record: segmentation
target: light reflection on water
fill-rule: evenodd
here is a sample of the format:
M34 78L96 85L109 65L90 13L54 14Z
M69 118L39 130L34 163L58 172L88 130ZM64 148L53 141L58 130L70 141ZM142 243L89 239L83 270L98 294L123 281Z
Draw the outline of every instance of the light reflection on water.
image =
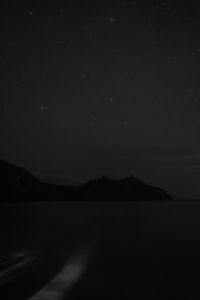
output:
M28 254L29 253L23 252L17 252L19 251L12 253L9 260L7 262L11 264L8 267L0 271L0 287L12 280L17 276L18 276L19 271L28 265L33 261L37 258L36 257ZM18 261L14 261L14 259L18 259Z
M199 274L200 264L200 202L174 202L144 202L70 203L49 203L25 204L1 207L0 214L0 235L5 249L30 249L31 253L41 253L41 264L36 265L34 272L30 273L20 287L13 295L19 295L18 299L22 300L21 293L25 288L28 295L26 299L38 291L30 300L59 300L67 294L70 299L81 299L83 294L89 299L104 299L106 294L116 295L117 299L126 299L126 292L130 299L137 299L139 294L141 299L147 299L151 294L156 299L179 299L183 296L188 299L194 299L191 294L199 291L199 284L200 278ZM48 281L54 276L54 265L58 265L66 259L61 272L48 285ZM79 251L70 258L70 254L76 249L81 249L82 245L91 245L92 252L88 253ZM50 275L46 281L45 274ZM46 283L46 287L39 291ZM7 299L14 299L10 295ZM42 263L43 257L46 263Z
M56 277L55 277L42 289L32 297L28 300L58 300L62 299L63 296L66 295L73 286L79 279L83 273L87 266L87 263L89 255L89 251L88 250L84 250L76 253L68 259L63 269L58 273Z

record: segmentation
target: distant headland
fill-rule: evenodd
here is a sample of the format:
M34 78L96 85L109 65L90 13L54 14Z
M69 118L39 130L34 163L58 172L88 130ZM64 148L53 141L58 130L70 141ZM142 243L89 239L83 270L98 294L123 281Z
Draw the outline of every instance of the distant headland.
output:
M29 172L19 167L7 162L0 160L0 203L12 202L47 201L134 201L143 200L147 201L154 200L171 200L174 198L162 189L149 185L137 178L133 176L117 180L107 177L103 177L91 180L84 184L76 186L64 186L45 183L39 180Z

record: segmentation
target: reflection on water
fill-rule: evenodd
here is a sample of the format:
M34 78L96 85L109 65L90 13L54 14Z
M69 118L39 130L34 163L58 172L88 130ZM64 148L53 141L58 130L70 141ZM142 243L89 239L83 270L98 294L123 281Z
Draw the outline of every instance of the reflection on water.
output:
M197 299L195 295L199 293L200 270L200 202L137 202L79 203L54 203L26 204L7 206L1 206L0 215L0 231L2 245L1 249L2 253L18 251L25 248L28 253L39 253L37 259L32 263L32 267L11 284L5 287L3 292L9 295L6 299L40 299L35 296L42 295L43 299L50 299L51 295L58 297L62 296L67 291L68 295L67 299L80 299L84 296L88 299L103 299L107 298L124 299L146 299L151 296L155 299ZM91 245L90 251L77 254L71 257L76 249L81 249L83 245Z
M33 261L34 261L35 257L30 254L26 252L20 251L16 251L14 252L9 254L1 260L0 267L0 287L8 282L12 280L17 276L18 276L18 272L28 265Z
M88 251L84 250L84 251L77 253L73 254L73 256L68 259L64 267L54 279L42 289L32 297L31 296L30 300L60 300L69 291L82 275L87 265L88 255Z

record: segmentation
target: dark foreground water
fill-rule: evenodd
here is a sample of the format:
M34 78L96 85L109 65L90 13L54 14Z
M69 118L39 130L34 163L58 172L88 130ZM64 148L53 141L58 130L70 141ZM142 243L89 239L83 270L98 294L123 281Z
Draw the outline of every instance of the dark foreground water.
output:
M24 257L23 262L6 273L3 263L0 272L0 299L29 299L38 300L84 299L147 299L151 297L155 299L199 299L200 292L200 202L146 202L70 203L44 203L37 204L0 205L0 234L1 240L0 253L2 262L13 257L17 258ZM46 292L46 287L50 286Z

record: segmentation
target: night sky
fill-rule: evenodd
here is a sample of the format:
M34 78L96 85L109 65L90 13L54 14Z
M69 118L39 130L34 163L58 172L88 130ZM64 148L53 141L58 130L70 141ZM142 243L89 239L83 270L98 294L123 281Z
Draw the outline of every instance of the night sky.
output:
M153 0L89 1L13 1L5 0L0 3L0 158L24 167L36 175L54 182L78 183L103 175L118 177L134 175L151 184L162 187L177 197L200 197L200 69L200 1Z

